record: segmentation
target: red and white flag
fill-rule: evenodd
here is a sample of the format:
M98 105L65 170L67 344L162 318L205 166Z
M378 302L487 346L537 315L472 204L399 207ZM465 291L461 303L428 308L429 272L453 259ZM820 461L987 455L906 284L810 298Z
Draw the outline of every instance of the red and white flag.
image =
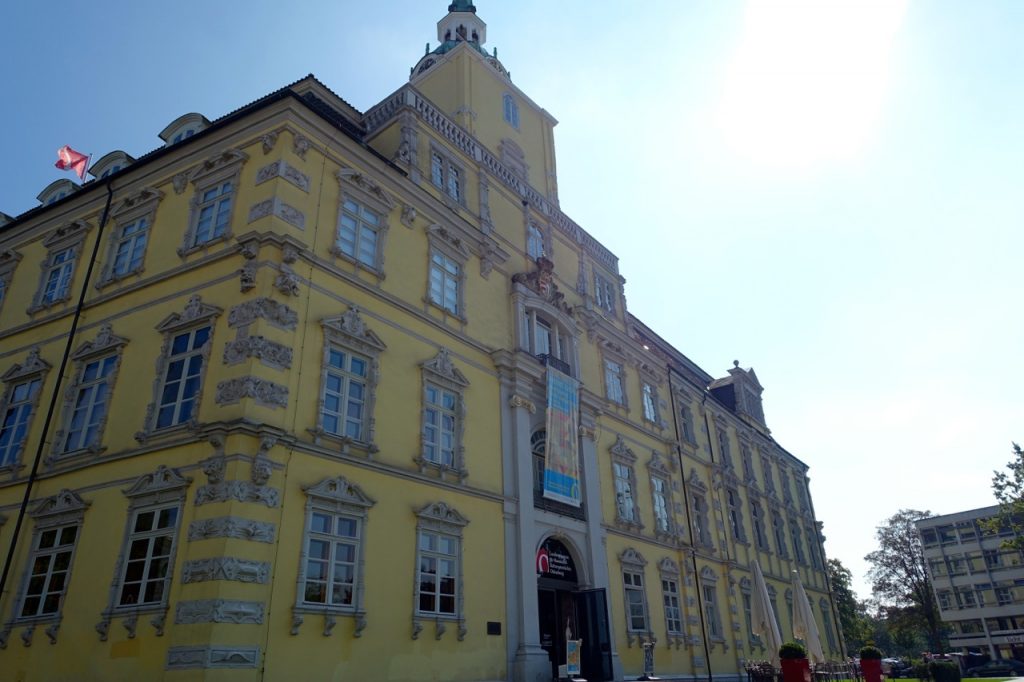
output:
M81 153L74 150L67 145L65 145L58 150L58 160L55 165L58 169L65 170L73 170L83 181L85 175L89 159L89 157Z

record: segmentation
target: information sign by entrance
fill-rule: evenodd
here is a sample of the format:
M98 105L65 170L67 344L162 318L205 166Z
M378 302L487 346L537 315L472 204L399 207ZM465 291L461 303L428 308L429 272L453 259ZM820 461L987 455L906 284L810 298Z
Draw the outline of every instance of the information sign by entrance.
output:
M576 583L578 579L576 567L571 555L565 545L559 540L548 537L538 550L536 560L536 571L539 576Z

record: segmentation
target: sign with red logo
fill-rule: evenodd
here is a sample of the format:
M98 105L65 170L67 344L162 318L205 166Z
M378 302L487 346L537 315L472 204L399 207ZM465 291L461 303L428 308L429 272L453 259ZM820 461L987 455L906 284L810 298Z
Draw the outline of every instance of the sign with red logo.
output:
M552 538L548 538L537 551L536 560L536 571L539 576L574 582L578 582L577 573L573 559L566 546L559 540Z

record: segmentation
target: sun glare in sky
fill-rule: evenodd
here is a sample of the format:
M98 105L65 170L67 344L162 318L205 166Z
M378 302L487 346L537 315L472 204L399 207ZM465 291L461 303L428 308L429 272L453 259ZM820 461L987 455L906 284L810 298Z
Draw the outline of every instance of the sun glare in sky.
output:
M907 10L907 0L751 0L746 11L743 31L728 69L717 114L718 126L729 148L754 163L775 167L806 167L856 156L869 139L882 110L889 79L892 48Z

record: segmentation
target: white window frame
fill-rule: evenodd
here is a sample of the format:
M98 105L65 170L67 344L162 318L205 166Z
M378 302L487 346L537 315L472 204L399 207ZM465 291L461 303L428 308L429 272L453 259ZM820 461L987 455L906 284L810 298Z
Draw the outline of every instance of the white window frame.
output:
M453 202L458 206L465 206L467 190L466 183L467 176L462 166L454 162L448 153L432 143L430 147L429 161L430 165L429 174L431 182L440 192L446 203Z
M737 488L727 487L725 491L727 507L727 514L730 527L735 542L746 544L747 540L745 525L743 521L742 508L743 504Z
M800 524L795 520L790 518L788 523L796 561L803 565L808 565L806 554L804 550L802 534Z
M23 363L13 365L0 378L5 387L0 409L0 440L6 434L11 434L0 450L0 471L13 472L21 468L20 457L31 431L33 418L36 412L45 382L46 375L51 365L40 358L38 348L33 348ZM18 389L26 385L28 393L23 401L18 395ZM19 424L23 425L20 438L18 436ZM12 409L16 412L13 416L15 421L8 423L12 416Z
M465 451L463 443L466 421L466 402L465 393L470 384L464 374L454 365L449 350L442 347L434 357L421 363L422 379L421 440L420 453L415 459L422 473L429 469L437 469L442 475L448 471L454 471L462 480L466 474ZM443 418L446 414L452 419L452 450L450 463L440 456ZM454 398L451 409L429 402L431 390L449 394ZM429 434L431 425L436 427L437 440L431 441ZM430 456L430 447L434 447L435 456ZM430 416L431 411L437 418L436 423Z
M324 439L340 444L342 453L347 453L353 445L370 454L376 452L375 435L375 407L376 391L380 376L380 356L387 348L378 335L367 327L358 308L353 306L342 315L323 319L321 325L324 337L321 377L315 427L311 431L317 444ZM354 439L342 434L325 431L323 418L326 407L325 398L332 349L363 359L367 364L361 421L361 439Z
M186 180L193 185L193 194L190 203L190 213L188 226L178 253L182 258L220 243L229 241L233 236L232 226L238 206L241 170L248 157L246 153L236 149L228 149L209 158L186 175ZM203 210L207 208L214 208L209 234L201 242L199 233ZM227 207L222 232L216 233L220 212L219 208L225 199L226 195L231 204ZM230 184L229 194L224 193L223 188ZM216 195L209 198L205 195L217 190Z
M677 527L675 519L675 502L673 494L672 472L665 459L658 451L653 450L647 465L650 480L655 536L665 540L673 540L677 538Z
M644 419L653 424L660 427L662 423L660 414L659 403L659 399L656 385L650 381L642 380L641 385L641 393Z
M679 410L680 416L680 423L682 440L691 445L696 445L696 433L694 427L693 413L689 406L685 405L681 405Z
M786 541L785 522L782 516L778 511L771 510L771 520L776 549L779 556L785 558L789 558L788 546Z
M627 637L638 634L651 635L651 625L649 609L647 604L645 567L647 562L641 554L631 547L619 554L622 578L624 607L623 611L626 622ZM638 623L637 618L643 621Z
M164 196L163 192L155 188L145 187L122 201L110 213L115 224L113 238L109 240L106 261L96 285L101 288L135 275L140 275L144 270L145 258L154 225L157 209ZM129 255L126 266L122 269L118 269L118 259L123 246ZM127 235L127 229L138 227L133 233Z
M623 407L628 407L626 390L625 364L621 359L604 356L603 361L603 368L605 388L605 397L610 402Z
M745 444L741 443L740 452L744 476L744 482L756 487L756 477L753 464L752 453L750 447Z
M415 561L413 599L413 638L417 639L423 628L423 621L433 621L435 625L434 637L439 640L447 631L447 622L457 622L457 641L463 641L467 633L465 617L465 600L463 558L465 553L464 530L469 521L454 508L443 502L428 504L416 513L418 519L415 535ZM436 598L434 610L421 609L421 558L431 558L454 561L455 578L454 583L454 612L440 612L440 599ZM443 555L453 559L444 559L439 553L421 549L421 538L426 536L445 539L454 542L455 553ZM438 591L433 593L436 597L440 597L440 583L436 583Z
M534 222L528 220L527 227L527 256L533 260L547 256L547 248L545 234Z
M764 508L761 502L753 499L750 504L752 523L754 530L755 543L758 549L766 552L770 552L770 546L768 539L765 523L765 515Z
M612 472L612 480L615 496L615 521L617 525L630 529L638 531L643 528L634 467L637 460L635 453L626 444L620 434L609 450L611 456Z
M766 493L774 497L776 496L776 489L773 474L772 465L769 457L762 454L761 459L762 472L764 477L765 489Z
M470 254L463 240L448 229L435 223L427 228L427 233L429 246L427 258L427 272L424 302L442 313L446 320L450 318L464 323L466 319L465 291L466 285L466 267ZM449 301L446 293L445 284L450 281L454 285L455 293L455 301ZM448 263L456 267L454 274L441 263Z
M663 606L666 628L666 633L670 643L674 640L679 641L684 635L684 619L681 596L679 568L675 561L665 556L658 564L659 574L662 588Z
M87 233L91 228L90 224L80 220L57 229L43 241L43 245L48 249L46 259L42 262L39 285L27 313L32 314L69 301L72 297L72 290L76 274L76 268Z
M507 92L503 94L503 115L505 122L518 131L520 128L520 118L518 105L511 93Z
M76 365L70 390L66 392L62 410L62 427L55 433L53 454L54 458L86 453L99 454L103 449L101 445L122 358L122 348L128 341L113 334L111 326L106 322L100 327L94 340L83 344L70 356ZM91 422L96 432L91 440L83 440L75 447L71 447L72 425L76 416L83 407L86 421L82 429L84 438ZM94 362L106 364L109 360L110 366L107 375L86 380L88 369ZM104 403L100 416L96 417L97 405L96 395L100 392L100 385L105 385ZM79 405L83 397L87 399L88 406Z
M355 169L344 168L337 173L340 192L334 242L330 250L332 254L360 269L367 270L380 278L384 278L384 265L385 249L390 228L389 216L397 206L395 200L374 181L365 174ZM366 260L361 247L363 235L373 232L374 238L373 254ZM342 246L343 237L349 228L345 224L346 217L353 225L351 229L352 253L347 253ZM365 219L366 212L378 218L376 223ZM348 204L355 205L355 211Z
M717 590L717 576L712 569L706 567L701 570L700 591L700 597L704 606L704 614L707 627L708 639L715 642L725 641L725 631L722 623Z
M734 471L734 465L731 454L731 445L727 428L724 423L716 421L716 427L717 441L721 463L727 470Z
M595 294L594 299L596 306L609 314L615 314L616 310L616 291L611 279L594 269L594 284Z
M62 489L58 494L44 499L30 512L34 525L31 543L31 551L26 562L11 617L4 627L5 632L20 625L52 623L45 631L51 643L55 644L72 578L75 559L81 536L82 525L88 504L73 491ZM43 593L58 596L58 606L53 612L41 613L38 608L33 615L24 615L30 582L37 559L42 556L53 556L61 552L58 546L40 547L40 543L44 536L55 532L58 541L67 529L74 529L74 538L69 544L67 563L63 583L57 590L50 590L53 564L48 564ZM31 638L24 643L30 646ZM40 600L40 608L46 602Z
M355 619L354 637L359 637L366 626L367 609L365 603L365 564L367 527L369 511L376 503L361 488L344 477L327 478L315 484L302 487L307 496L302 544L300 552L293 625L297 628L303 621L303 614L324 614L326 619L324 633L329 634L333 624L333 615L349 616ZM354 550L352 596L351 603L341 604L307 601L305 597L310 543L317 536L323 535L312 530L313 514L323 514L332 517L333 523L342 518L356 522L357 536L352 543ZM330 568L325 579L330 588L334 568Z
M174 313L165 318L155 329L165 336L157 363L157 370L153 385L153 402L148 406L144 430L135 435L137 440L144 442L154 433L172 433L198 423L198 418L210 357L217 319L223 311L221 308L203 303L200 295L192 295L181 313ZM158 427L160 409L167 406L162 404L164 387L173 360L179 358L179 353L172 356L174 339L183 334L190 334L205 327L209 327L209 333L202 347L188 351L187 355L202 358L198 386L194 394L194 402L189 419ZM174 408L176 415L179 408Z
M544 363L544 356L552 357L564 363L569 368L568 375L575 376L575 357L576 341L574 333L561 317L544 308L524 304L521 310L520 347Z

